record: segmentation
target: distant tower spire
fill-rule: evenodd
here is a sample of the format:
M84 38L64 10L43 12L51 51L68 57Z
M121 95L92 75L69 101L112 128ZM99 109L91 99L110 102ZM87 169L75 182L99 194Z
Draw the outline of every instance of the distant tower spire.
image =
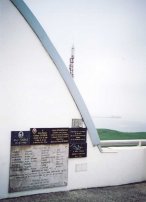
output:
M71 51L71 55L70 59L69 70L72 77L74 78L74 46L73 44Z

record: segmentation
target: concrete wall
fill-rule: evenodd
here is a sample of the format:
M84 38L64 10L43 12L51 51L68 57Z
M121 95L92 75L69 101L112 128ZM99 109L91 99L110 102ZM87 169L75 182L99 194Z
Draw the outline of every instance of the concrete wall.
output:
M68 164L68 186L48 189L9 194L8 191L9 171L10 151L10 139L11 131L20 130L28 130L32 127L71 127L72 118L81 118L79 113L67 89L54 64L44 50L37 38L23 18L11 3L7 0L1 0L0 3L0 65L0 129L1 133L0 138L0 198L1 198L48 192L74 189L101 186L108 186L146 180L145 168L146 166L146 147L135 147L116 149L105 149L108 153L100 153L97 147L93 147L88 134L87 140L88 144L88 149L87 158L73 159L69 159ZM109 153L111 151L116 153Z

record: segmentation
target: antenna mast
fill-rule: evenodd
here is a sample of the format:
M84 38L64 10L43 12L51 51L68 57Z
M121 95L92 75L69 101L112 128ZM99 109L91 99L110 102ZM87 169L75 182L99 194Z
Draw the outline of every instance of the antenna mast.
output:
M70 61L69 68L70 73L73 78L74 78L74 46L72 46L71 53Z

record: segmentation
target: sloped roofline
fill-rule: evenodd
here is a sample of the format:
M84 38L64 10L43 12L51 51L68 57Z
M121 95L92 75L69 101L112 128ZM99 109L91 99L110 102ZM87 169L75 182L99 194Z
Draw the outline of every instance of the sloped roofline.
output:
M67 69L67 68L63 61L61 57L58 53L56 49L50 40L45 31L37 19L32 12L24 2L23 0L10 0L15 6L27 22L30 26L38 38L48 54L51 58L53 62L57 68L69 91L81 115L88 130L93 146L101 145L100 144L100 140L96 129L90 115L82 97L80 94L78 89L75 83Z

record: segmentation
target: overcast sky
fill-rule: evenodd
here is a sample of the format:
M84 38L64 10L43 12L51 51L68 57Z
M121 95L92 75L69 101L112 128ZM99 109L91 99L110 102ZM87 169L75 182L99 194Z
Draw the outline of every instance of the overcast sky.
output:
M75 81L85 101L92 116L119 116L132 120L146 121L146 36L146 0L42 0L25 0L48 34L48 35L58 51L68 68L69 65L69 58L71 53L71 49L73 42L75 47Z

